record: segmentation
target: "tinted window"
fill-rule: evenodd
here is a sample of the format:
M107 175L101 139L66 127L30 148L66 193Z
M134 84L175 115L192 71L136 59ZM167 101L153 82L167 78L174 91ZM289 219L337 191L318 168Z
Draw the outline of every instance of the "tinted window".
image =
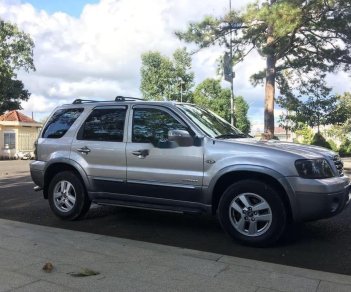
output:
M95 109L88 118L85 122L78 138L82 140L105 141L122 142L123 140L124 125L125 121L126 109Z
M135 109L133 117L133 128L132 141L138 143L154 143L163 142L168 140L168 130L184 130L188 129L174 118L169 114L163 111L156 109Z
M79 117L83 110L82 108L78 108L74 109L61 109L55 112L48 122L47 125L44 130L43 133L42 137L45 138L61 138L68 130L72 125L77 118Z

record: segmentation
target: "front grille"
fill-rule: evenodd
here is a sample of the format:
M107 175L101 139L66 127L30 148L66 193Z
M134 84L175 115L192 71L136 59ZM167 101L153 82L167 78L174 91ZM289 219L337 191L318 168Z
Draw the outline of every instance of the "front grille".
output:
M342 160L341 160L339 155L335 155L333 158L334 163L338 171L340 176L344 176L344 172L343 167L344 166Z

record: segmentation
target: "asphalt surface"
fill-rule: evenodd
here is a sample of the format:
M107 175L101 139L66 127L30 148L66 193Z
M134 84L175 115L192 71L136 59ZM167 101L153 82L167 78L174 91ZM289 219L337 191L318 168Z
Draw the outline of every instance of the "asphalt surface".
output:
M210 252L263 261L336 273L351 275L351 208L347 208L344 212L333 218L298 225L291 228L279 244L269 248L252 248L240 245L233 241L224 233L215 217L204 215L185 215L161 212L116 207L92 206L86 217L80 221L68 222L56 218L50 210L47 200L43 199L41 192L34 192L28 169L29 161L0 161L0 218L48 226L125 238Z

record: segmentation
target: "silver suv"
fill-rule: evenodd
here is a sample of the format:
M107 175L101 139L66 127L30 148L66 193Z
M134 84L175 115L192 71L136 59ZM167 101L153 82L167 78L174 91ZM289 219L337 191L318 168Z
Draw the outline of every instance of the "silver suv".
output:
M115 101L106 102L85 100L76 100L71 104L61 106L54 111L43 128L36 145L36 160L30 164L31 175L37 190L43 190L44 198L48 199L52 211L62 219L73 220L83 216L89 209L91 202L103 205L113 205L185 213L216 213L223 228L230 236L243 243L257 246L269 245L278 240L289 223L330 217L342 211L349 202L349 178L343 174L343 165L339 157L333 152L323 148L276 141L257 141L247 136L208 110L195 105L170 102L148 102L126 97L117 97Z

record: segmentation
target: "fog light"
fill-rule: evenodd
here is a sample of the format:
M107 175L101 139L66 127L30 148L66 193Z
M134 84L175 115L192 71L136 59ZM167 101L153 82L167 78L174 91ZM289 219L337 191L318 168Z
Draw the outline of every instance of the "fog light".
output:
M333 214L339 207L340 203L340 202L338 198L333 198L331 206L331 209L330 209Z

